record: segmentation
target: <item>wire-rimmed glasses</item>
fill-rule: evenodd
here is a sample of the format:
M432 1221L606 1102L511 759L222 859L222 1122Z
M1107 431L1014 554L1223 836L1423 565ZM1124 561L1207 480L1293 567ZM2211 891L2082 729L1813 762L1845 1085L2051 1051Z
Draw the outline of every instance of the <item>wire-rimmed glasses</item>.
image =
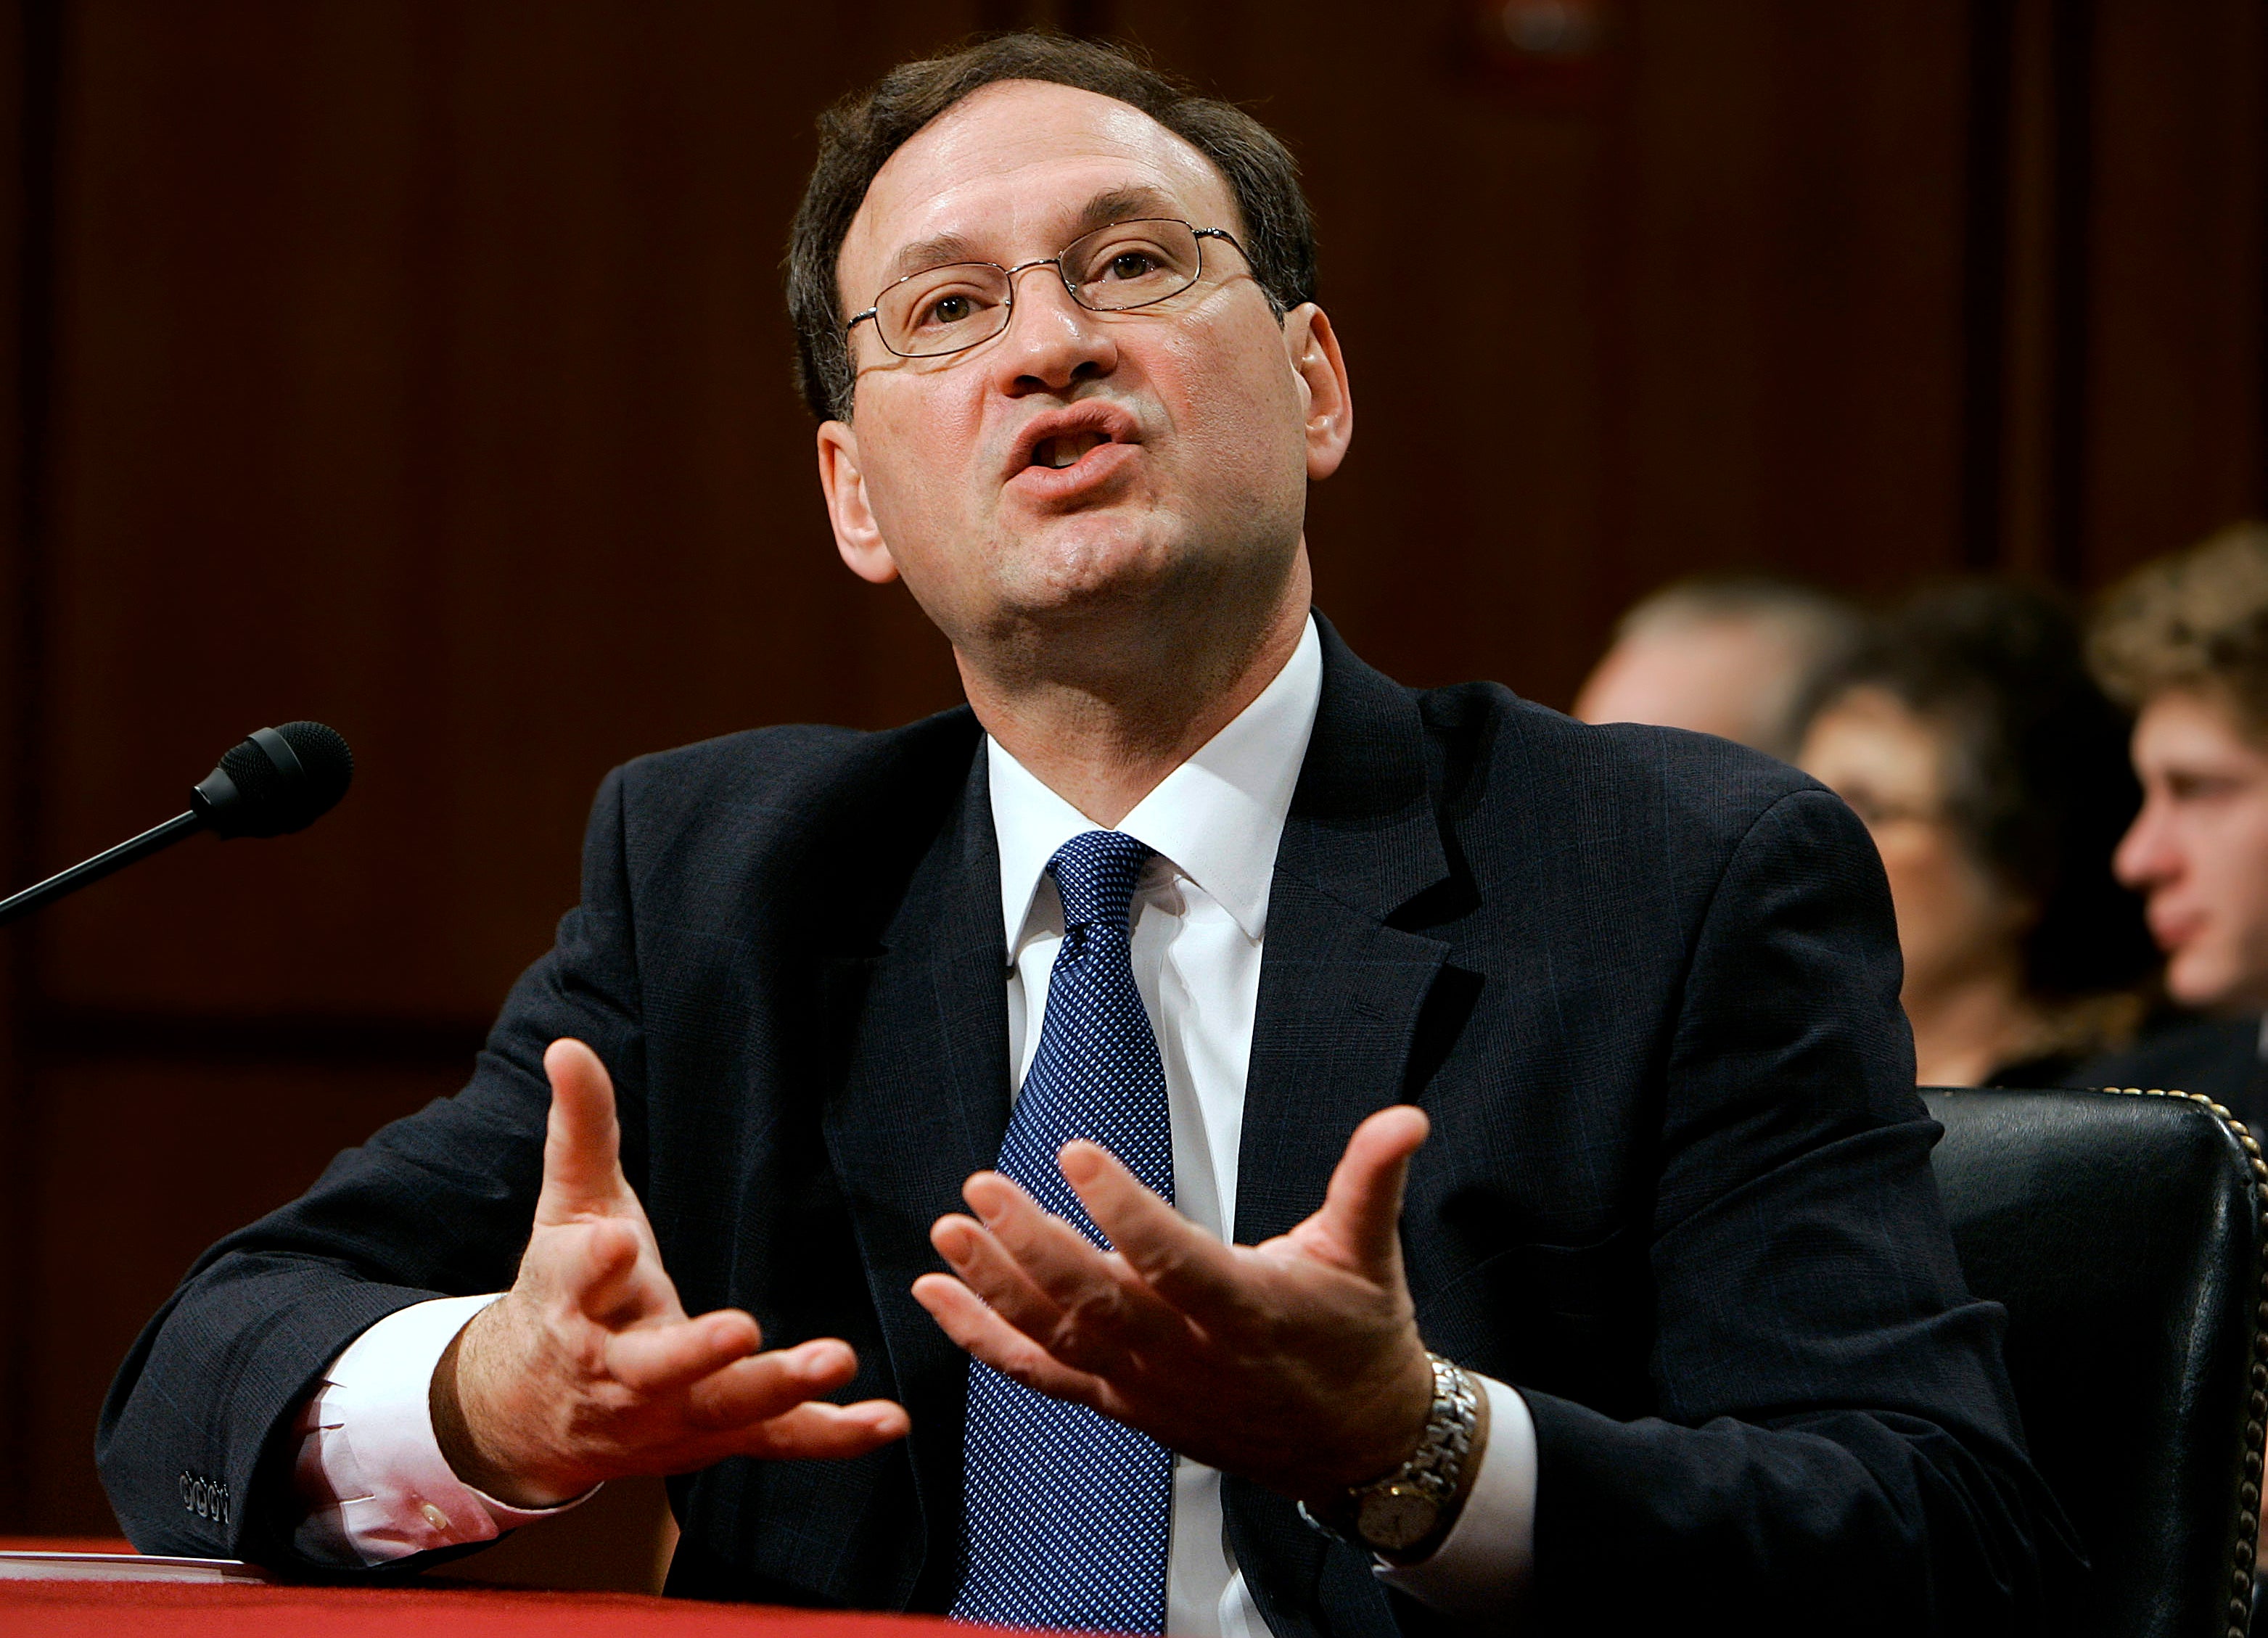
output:
M909 358L942 356L978 345L1005 332L1012 316L1015 276L1031 268L1054 264L1071 298L1091 312L1115 312L1150 306L1189 289L1203 275L1202 240L1218 239L1242 249L1231 233L1217 228L1197 228L1182 220L1160 218L1117 222L1084 235L1054 256L1005 268L981 261L946 264L904 275L882 290L873 305L847 320L844 334L871 319L884 346L895 355Z

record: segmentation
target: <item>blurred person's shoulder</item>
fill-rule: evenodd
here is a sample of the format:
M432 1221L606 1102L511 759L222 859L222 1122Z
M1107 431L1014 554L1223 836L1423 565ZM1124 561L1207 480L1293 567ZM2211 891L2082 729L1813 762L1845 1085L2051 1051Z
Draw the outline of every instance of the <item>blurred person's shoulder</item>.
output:
M2257 1013L2226 1018L2174 1013L2146 1031L2126 1050L2102 1055L2079 1067L2066 1083L2080 1086L2185 1091L2201 1094L2232 1109L2249 1120L2259 1113L2263 1021Z
M1728 739L1687 730L1633 724L1590 724L1531 701L1497 684L1472 683L1420 694L1419 709L1438 747L1444 799L1451 809L1477 797L1516 804L1590 836L1703 833L1734 840L1788 797L1810 793L1837 810L1841 803L1818 782L1783 761Z

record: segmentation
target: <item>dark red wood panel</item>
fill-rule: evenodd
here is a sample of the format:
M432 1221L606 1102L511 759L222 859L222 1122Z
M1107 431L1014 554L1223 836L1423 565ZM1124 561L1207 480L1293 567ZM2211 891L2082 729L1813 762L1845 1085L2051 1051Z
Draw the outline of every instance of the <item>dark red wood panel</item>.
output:
M946 655L895 590L871 591L839 567L817 499L808 421L789 393L775 264L810 151L814 103L880 60L840 61L839 24L745 7L559 6L543 18L492 8L236 6L89 5L81 14L69 178L49 709L47 855L58 863L166 814L225 746L254 725L298 715L332 720L357 748L362 777L345 808L310 835L242 857L174 857L57 913L48 988L73 1004L484 1014L572 896L582 812L605 768L637 753L770 721L895 722L957 697ZM781 65L815 54L827 70L806 84Z
M2268 361L2268 11L2249 0L2205 0L2173 7L2137 0L2097 0L2084 534L2087 574L2099 584L2153 555L2185 545L2234 519L2268 513L2268 394L2264 394L2264 361Z
M1322 295L1351 354L1359 428L1348 466L1316 494L1311 528L1321 600L1370 657L1413 682L1490 675L1553 703L1569 699L1619 609L1660 581L1709 567L1767 567L1867 591L1958 560L1964 19L1961 7L1663 4L1602 8L1610 25L1596 60L1575 85L1493 77L1476 65L1469 4L1405 6L1388 27L1370 6L1255 4L1224 28L1169 4L1122 4L1120 26L1284 130L1305 163L1322 229Z

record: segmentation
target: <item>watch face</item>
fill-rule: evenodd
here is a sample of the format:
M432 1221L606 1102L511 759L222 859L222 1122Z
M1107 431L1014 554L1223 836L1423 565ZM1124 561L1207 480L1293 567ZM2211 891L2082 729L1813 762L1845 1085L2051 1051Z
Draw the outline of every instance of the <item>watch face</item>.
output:
M1440 1517L1440 1502L1426 1492L1411 1486L1396 1485L1363 1495L1358 1517L1358 1531L1362 1539L1374 1547L1388 1552L1403 1550L1426 1538Z

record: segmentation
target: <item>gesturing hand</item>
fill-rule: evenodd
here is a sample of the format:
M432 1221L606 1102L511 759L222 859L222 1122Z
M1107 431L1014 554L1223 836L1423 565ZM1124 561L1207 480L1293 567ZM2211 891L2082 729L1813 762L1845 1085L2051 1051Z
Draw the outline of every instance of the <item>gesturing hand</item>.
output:
M903 1436L909 1426L902 1407L883 1399L842 1407L813 1401L851 1379L857 1362L843 1341L820 1339L764 1354L756 1321L743 1311L722 1310L688 1319L664 1267L650 1224L622 1169L612 1083L598 1056L580 1041L553 1042L543 1060L552 1089L541 1187L530 1239L511 1291L468 1323L434 1374L431 1406L442 1451L461 1480L521 1508L553 1505L612 1477L683 1473L733 1455L787 1458L851 1457Z
M962 1193L981 1222L950 1215L932 1226L932 1242L960 1276L924 1275L913 1292L953 1339L976 1357L1043 1393L1087 1405L1199 1461L1307 1500L1324 1499L1394 1470L1415 1451L1428 1415L1432 1379L1403 1275L1397 1223L1409 1161L1429 1131L1423 1112L1402 1105L1373 1113L1353 1134L1320 1209L1285 1235L1255 1247L1225 1245L1174 1212L1101 1147L1081 1140L1062 1149L1062 1172L1115 1250L1105 1254L997 1172L973 1175Z

